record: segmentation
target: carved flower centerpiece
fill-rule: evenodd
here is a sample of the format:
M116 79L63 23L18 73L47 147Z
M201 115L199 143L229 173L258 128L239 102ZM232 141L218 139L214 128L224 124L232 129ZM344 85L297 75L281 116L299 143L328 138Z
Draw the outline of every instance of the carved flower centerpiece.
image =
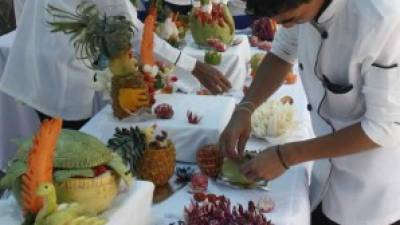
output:
M235 30L235 26L233 18L227 6L227 1L213 0L202 0L199 2L195 1L192 11L190 19L190 27L194 41L201 46L208 46L208 39L217 39L227 45L231 44L234 38Z

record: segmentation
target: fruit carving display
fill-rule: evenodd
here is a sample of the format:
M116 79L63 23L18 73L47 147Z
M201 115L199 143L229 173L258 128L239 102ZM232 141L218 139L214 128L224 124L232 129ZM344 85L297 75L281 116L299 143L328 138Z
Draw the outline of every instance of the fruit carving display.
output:
M292 71L291 71L286 75L284 83L285 84L291 85L296 83L297 81L297 75Z
M266 51L270 51L272 49L272 45L271 43L274 39L275 35L277 31L278 27L277 22L272 19L265 17L255 20L252 25L252 35L249 39L250 43L252 47L258 47L258 48Z
M177 167L175 173L175 174L177 178L177 183L186 183L190 182L193 175L194 175L195 171L192 167L188 166L190 167Z
M218 196L214 194L206 194L200 193L195 194L194 199L189 205L185 207L184 212L184 225L202 225L206 224L219 225L240 225L244 224L259 225L272 225L271 221L267 219L261 210L257 207L253 201L249 201L248 204L247 209L239 204L233 206L228 198L224 196Z
M190 26L193 38L196 44L203 46L208 46L208 40L212 38L218 39L223 43L227 45L231 44L234 38L235 30L235 26L233 18L226 4L226 1L221 2L218 0L201 0L200 2L196 1L193 6L190 18Z
M241 171L241 166L250 161L254 156L254 154L247 153L245 156L240 159L235 160L227 158L224 159L222 168L222 172L221 176L229 182L236 185L243 186L248 186L253 185L254 181L248 179Z
M166 103L162 103L162 104L156 106L154 110L154 114L160 119L170 119L172 118L174 114L174 110L173 110L172 106Z
M202 193L206 191L208 187L208 177L205 175L200 173L196 173L198 174L194 174L191 178L191 182L190 184L191 192L194 193Z
M207 51L204 56L204 62L211 65L220 65L222 60L222 54L219 52L212 50L208 51Z
M121 155L125 163L129 165L131 172L136 174L141 179L152 181L157 186L165 186L174 173L175 169L175 158L176 154L174 145L168 138L168 134L164 131L156 132L156 126L152 126L143 130L138 127L122 128L116 128L114 135L108 142L108 146L120 155Z
M112 74L111 79L111 91L112 105L114 116L120 119L150 111L150 107L154 102L154 94L157 88L155 84L157 80L155 76L160 75L159 70L155 62L153 52L153 40L155 25L156 10L152 6L144 24L140 56L140 64L136 58L132 50L132 39L134 35L134 27L130 20L122 15L111 16L101 12L94 4L83 2L77 6L75 13L69 12L48 4L47 12L55 19L49 23L52 28L51 32L62 32L71 36L71 40L76 50L77 58L82 59L85 63L89 62L87 66L97 72L104 71L97 74L107 74L109 70Z
M36 195L36 191L40 185L46 182L52 182L53 166L53 160L55 153L55 146L62 127L62 120L58 118L50 121L44 121L39 130L39 131L31 143L32 147L28 149L27 155L26 168L22 175L21 195L22 210L23 210L25 217L25 221L29 221L36 217L36 215L45 205L42 198Z
M113 199L117 195L121 178L128 187L132 184L132 175L129 170L122 161L121 157L108 149L101 141L94 137L82 132L64 129L61 132L57 141L52 174L53 182L56 188L57 198L60 203L69 202L76 202L89 209L91 213L97 213L103 211L109 207ZM32 138L27 138L20 141L18 150L15 157L10 163L6 174L0 181L0 189L12 189L17 199L20 199L20 193L21 181L23 174L27 171L28 153L31 148ZM99 190L102 190L103 195L99 195Z
M64 142L69 142L69 147L71 147L71 139L66 140L63 136L62 123L62 119L57 118L49 120L45 120L41 125L39 130L35 136L24 140L14 160L10 161L10 165L4 178L0 180L0 189L7 188L12 188L15 197L21 205L24 218L23 225L57 225L61 224L70 225L75 224L88 225L92 225L96 224L101 225L105 224L106 220L93 216L95 212L88 204L75 203L74 198L67 201L61 201L62 205L58 204L60 194L58 188L53 184L61 184L57 180L55 174L60 171L60 164L67 165L70 158L64 158L69 154L60 155L60 145ZM97 197L92 197L92 201L102 200L97 191ZM72 151L70 154L74 155L80 153ZM84 162L79 163L84 164Z
M170 44L173 46L178 48L183 41L185 37L186 32L188 28L184 21L183 21L181 17L180 19L179 12L175 13L170 12L169 14L163 21L158 23L156 28L156 32L160 38L164 39L165 40Z
M261 41L267 41L271 42L273 41L278 28L276 21L267 17L263 17L254 21L251 28L252 28L252 35L256 37Z
M266 54L264 53L257 53L253 55L250 60L251 72L251 76L253 77L255 76L259 66L263 60Z
M196 157L197 163L202 173L214 178L218 176L220 173L222 168L223 158L223 157L219 150L218 150L216 145L206 145L197 151Z
M196 114L191 111L187 111L187 116L188 122L191 124L195 124L193 125L200 123L200 122L202 118L200 115Z
M59 205L57 201L57 197L55 188L53 184L48 182L45 182L40 184L40 185L36 191L37 196L41 197L44 201L44 205L38 213L36 217L34 225L61 225L59 224L68 225L104 225L108 221L102 218L96 217L87 212L86 208L81 205L77 203L71 203Z
M285 97L286 98L278 100L276 99L270 99L265 102L256 109L251 118L251 122L252 134L257 137L265 139L268 141L281 142L296 128L298 124L296 120L296 107L292 104L293 99Z

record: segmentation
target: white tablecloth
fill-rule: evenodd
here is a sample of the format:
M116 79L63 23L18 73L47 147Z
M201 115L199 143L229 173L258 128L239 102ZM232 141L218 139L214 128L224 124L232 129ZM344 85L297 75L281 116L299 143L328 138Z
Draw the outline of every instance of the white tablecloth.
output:
M11 97L0 92L0 170L5 169L7 162L15 153L16 147L11 140L25 136L32 135L37 130L39 123L37 115L32 109L14 101ZM15 36L15 30L13 32L0 36L0 79L1 79L6 61Z
M151 182L143 181L135 181L132 188L124 193L122 193L114 199L111 208L102 215L103 216L108 219L108 223L105 225L149 225L151 216L151 208L154 186ZM20 225L22 220L21 211L14 198L10 196L9 198L0 200L0 225Z
M209 186L209 193L223 194L230 198L234 203L246 204L250 200L257 201L260 197L268 196L272 198L276 205L275 210L266 216L276 225L310 225L310 214L309 191L308 187L311 167L311 162L293 167L282 176L270 183L270 192L259 190L250 190L242 191L211 182ZM309 114L306 109L307 102L302 85L301 80L294 85L283 85L271 98L279 98L285 95L289 95L293 97L295 106L297 111L296 118L300 123L298 127L290 136L287 141L301 140L313 137ZM187 192L188 188L183 188L168 199L152 207L153 220L152 225L165 225L182 219L184 206L190 203L191 195ZM82 129L86 132L108 138L113 129L104 129L94 125L100 123L105 123L106 117L102 116L101 119L96 116L94 121L88 122L90 126ZM261 150L272 144L259 139L251 138L248 143L247 149L254 150ZM194 100L199 106L214 112L209 107ZM190 144L186 143L186 149L191 148ZM239 97L240 93L229 93ZM175 101L182 101L182 99L178 99ZM107 135L100 135L103 133Z
M226 52L222 53L222 61L220 65L216 66L225 76L231 83L233 91L241 91L243 87L247 74L249 74L248 69L248 63L251 57L251 53L250 46L247 36L241 35L236 35L236 38L240 38L243 42L238 45L233 47L228 48ZM193 92L198 90L201 88L200 84L196 79L196 78L187 72L177 68L176 73L179 79L176 85L181 89L186 92ZM193 40L190 34L188 34L186 47L183 50L183 52L203 62L204 62L205 49L199 49Z
M308 179L309 173L305 165L300 165L292 168L279 178L269 183L270 191L260 190L241 190L222 185L210 180L209 183L208 192L220 195L224 195L230 198L233 204L238 203L247 206L248 201L252 200L256 203L261 198L266 198L270 197L275 203L275 209L270 213L266 214L266 217L271 220L276 225L310 225L310 207L308 195ZM183 215L183 207L191 202L192 195L188 192L189 188L185 187L165 201L153 206L152 211L153 218L152 225L165 225L182 219Z
M200 147L209 144L214 144L218 142L218 137L228 122L234 109L235 101L232 97L199 96L179 94L171 95L156 95L156 106L161 103L166 103L171 104L175 112L173 118L168 120L156 119L150 120L143 122L130 122L129 118L121 121L113 116L111 106L107 106L88 122L81 130L98 138L106 143L108 139L112 137L116 127L128 127L132 126L147 127L156 124L161 129L167 131L170 138L174 143L177 153L177 160L188 162L195 162L195 154ZM195 125L189 124L186 117L187 109L197 113L203 117L199 124Z

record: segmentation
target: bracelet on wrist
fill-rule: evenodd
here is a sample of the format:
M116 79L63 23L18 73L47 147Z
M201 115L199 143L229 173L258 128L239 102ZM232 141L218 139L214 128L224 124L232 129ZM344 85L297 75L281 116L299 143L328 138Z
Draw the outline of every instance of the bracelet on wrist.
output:
M254 112L252 110L246 107L240 106L239 106L235 108L235 112L240 111L245 111L249 113L250 115Z
M241 101L238 105L238 106L249 107L251 108L249 109L253 111L254 112L255 111L257 107L256 106L253 102L249 101L243 101L242 103Z
M279 160L282 165L286 170L290 168L290 167L285 161L281 152L281 150L280 145L278 145L275 147L275 151L279 159Z

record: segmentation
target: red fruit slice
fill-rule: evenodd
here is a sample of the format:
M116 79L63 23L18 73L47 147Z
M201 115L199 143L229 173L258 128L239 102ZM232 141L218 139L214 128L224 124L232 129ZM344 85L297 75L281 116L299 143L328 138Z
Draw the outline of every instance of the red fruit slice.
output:
M95 167L94 166L93 171L95 175L95 177L99 176L108 171L108 168L106 166L102 165L100 166Z

